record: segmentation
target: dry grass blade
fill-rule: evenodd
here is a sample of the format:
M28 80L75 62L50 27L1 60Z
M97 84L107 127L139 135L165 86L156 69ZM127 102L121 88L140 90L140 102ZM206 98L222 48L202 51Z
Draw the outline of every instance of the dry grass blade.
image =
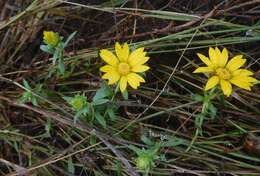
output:
M228 50L228 59L241 54L246 61L244 68L250 71L245 73L260 81L260 52L258 47L260 40L259 9L260 0L244 1L224 1L184 0L180 1L150 0L139 1L119 0L9 0L0 2L0 166L0 175L12 176L19 175L46 175L50 176L63 175L96 175L112 175L123 176L151 175L248 176L260 175L259 145L260 141L259 81L253 87L250 83L251 91L245 90L234 84L232 88L233 92L229 97L224 96L220 88L205 92L204 88L209 75L215 74L219 76L216 70L211 74L193 74L194 69L205 66L195 54L212 55L208 51L209 47ZM107 85L100 68L105 65L100 56L102 48L118 53L119 49L114 47L116 42L122 43L128 42L131 53L137 48L144 47L142 54L150 58L147 64L151 69L139 75L146 79L137 89L132 89L128 83L135 87L135 81L127 83L128 94L114 93L117 87L113 85ZM54 31L57 35L52 48L48 46L44 31ZM112 68L115 72L119 72L119 67ZM247 82L250 78L245 78L242 82ZM69 42L64 42L69 38Z

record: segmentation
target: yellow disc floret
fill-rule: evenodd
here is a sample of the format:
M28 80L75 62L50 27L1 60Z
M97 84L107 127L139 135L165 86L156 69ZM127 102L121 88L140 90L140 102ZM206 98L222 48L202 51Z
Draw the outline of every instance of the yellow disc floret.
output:
M219 68L217 69L216 70L216 75L218 75L220 79L227 80L231 78L231 74L230 73L227 69L223 68Z
M123 75L127 75L130 71L130 67L129 64L125 63L119 63L118 68L118 72L119 74L125 76Z

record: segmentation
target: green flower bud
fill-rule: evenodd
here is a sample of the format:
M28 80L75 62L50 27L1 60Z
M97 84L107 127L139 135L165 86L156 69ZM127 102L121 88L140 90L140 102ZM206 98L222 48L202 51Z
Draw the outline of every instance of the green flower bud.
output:
M136 165L138 169L142 170L146 170L150 168L152 164L153 160L152 157L146 154L138 156L138 158L136 160Z
M52 31L44 31L43 34L43 39L46 44L51 46L54 47L59 43L60 39L59 34Z
M70 102L69 104L77 111L81 110L85 105L86 103L86 97L78 95L76 95Z

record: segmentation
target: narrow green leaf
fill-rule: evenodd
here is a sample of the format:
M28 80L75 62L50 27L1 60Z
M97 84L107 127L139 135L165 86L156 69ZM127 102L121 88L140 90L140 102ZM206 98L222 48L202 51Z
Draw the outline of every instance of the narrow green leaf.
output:
M98 112L95 113L95 118L97 119L98 123L102 125L102 127L106 128L106 121L104 117Z
M93 145L97 143L97 139L95 135L91 135L90 138L90 144Z
M197 114L195 118L195 125L197 128L201 128L204 120L206 117L201 113L199 114Z
M203 102L204 97L203 96L198 94L194 94L192 98L196 101L201 102Z
M133 146L134 145L129 145L128 148L135 152L138 156L139 155L142 153L142 150L137 147Z
M183 139L175 137L167 137L167 141L163 142L161 145L164 147L174 147L180 145L184 145L185 143L185 141Z
M128 100L129 97L128 92L126 89L122 94L122 95L124 99L124 100Z
M72 159L72 157L69 157L68 162L68 169L69 173L75 174L73 173L75 173L75 169Z
M38 106L37 98L34 96L32 96L31 100L33 105L36 106Z
M77 33L77 31L76 31L71 34L70 35L64 43L64 49L68 44L73 38Z
M40 49L45 52L49 54L53 54L54 53L53 48L51 48L47 45L40 45Z
M217 109L210 101L208 105L209 113L209 114L211 118L215 118L217 114Z
M151 142L153 141L144 135L142 135L141 137L142 143L143 141L146 145L150 145L150 146L154 144L154 142Z
M24 79L23 78L23 83L24 87L30 90L31 90L31 88L28 82Z
M63 61L64 60L60 58L59 61L58 67L61 74L63 75L65 72L65 66Z
M108 107L107 110L108 115L111 120L115 120L116 119L116 115L114 109L112 107Z
M121 176L122 174L122 165L120 161L116 161L116 174L117 176Z

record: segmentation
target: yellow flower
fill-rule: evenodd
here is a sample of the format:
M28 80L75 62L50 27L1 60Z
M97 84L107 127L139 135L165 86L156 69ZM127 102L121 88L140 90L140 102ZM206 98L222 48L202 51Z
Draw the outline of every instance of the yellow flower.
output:
M245 64L246 60L245 58L244 60L242 55L240 55L234 56L229 62L228 59L228 52L226 48L224 48L221 52L217 47L214 49L210 47L209 50L209 58L199 53L197 54L198 56L201 60L203 62L208 66L204 67L200 67L195 70L194 73L210 73L211 77L209 78L205 87L205 90L208 90L214 87L219 84L224 94L224 95L229 96L232 92L232 85L230 84L233 84L239 87L250 91L252 85L258 81L255 78L251 77L254 73L250 71L249 70L240 68L241 67Z
M111 52L103 48L100 52L100 57L108 64L100 68L100 72L101 71L106 73L102 76L102 79L108 79L108 83L109 85L116 84L118 81L121 92L124 92L126 89L128 83L132 88L136 89L141 85L139 84L145 82L145 80L137 73L141 73L146 71L150 68L148 66L144 65L149 59L150 58L146 56L146 52L144 52L144 48L139 48L130 53L128 44L124 43L122 46L117 42L115 45L115 51L116 55L115 55Z
M52 31L44 31L43 34L43 39L46 44L51 46L54 47L59 43L60 37L59 39L59 34Z

